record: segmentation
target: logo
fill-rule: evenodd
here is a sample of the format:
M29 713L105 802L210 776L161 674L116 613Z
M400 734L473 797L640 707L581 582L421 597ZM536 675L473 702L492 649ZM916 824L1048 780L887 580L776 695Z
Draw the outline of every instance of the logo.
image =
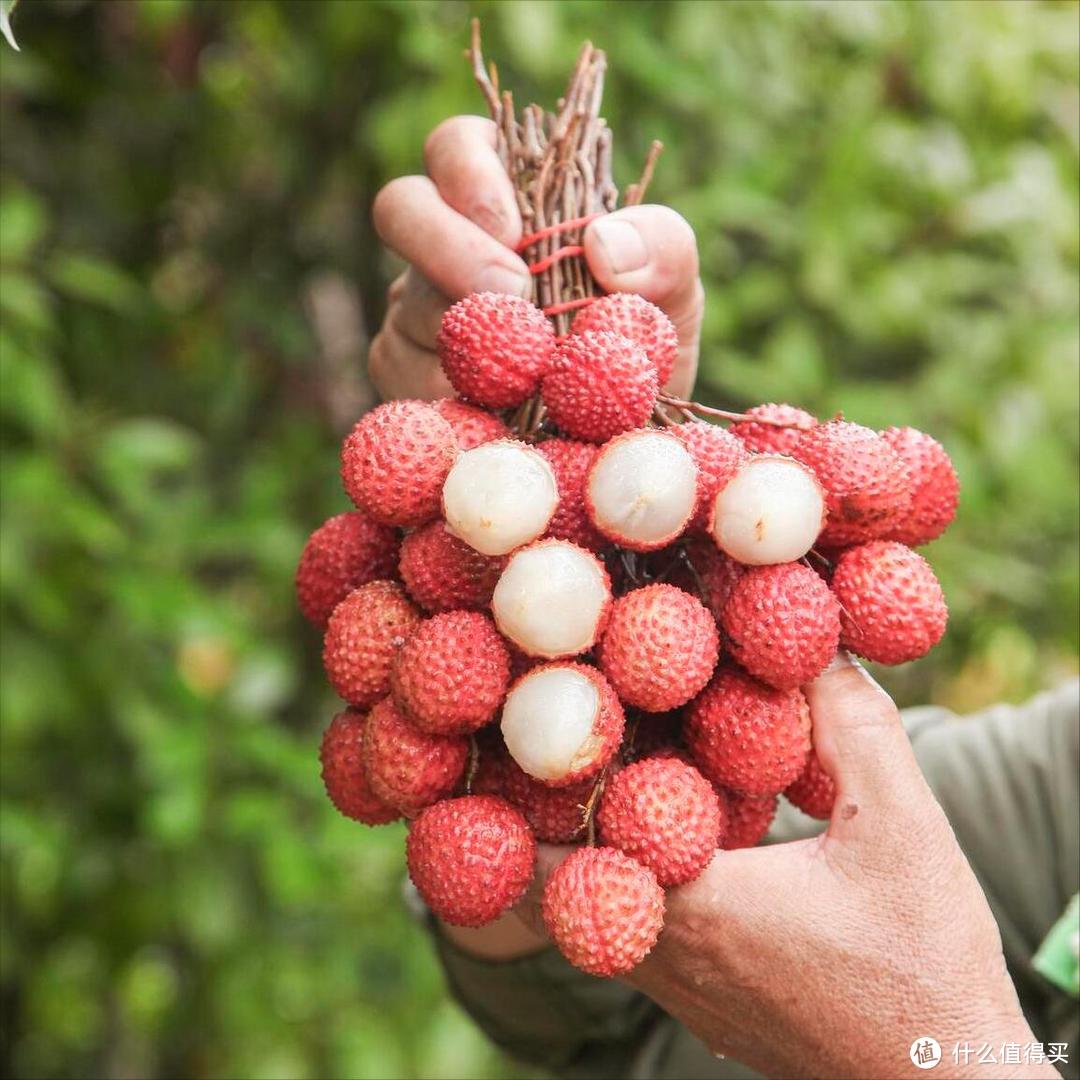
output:
M910 1058L915 1067L921 1070L933 1069L941 1062L941 1049L939 1043L933 1038L926 1036L920 1036L911 1045L909 1053Z

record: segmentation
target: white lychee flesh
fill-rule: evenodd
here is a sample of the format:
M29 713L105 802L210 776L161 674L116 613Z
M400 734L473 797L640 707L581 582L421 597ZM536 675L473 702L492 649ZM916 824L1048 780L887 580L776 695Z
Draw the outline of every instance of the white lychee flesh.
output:
M526 773L542 781L558 781L587 764L596 751L597 740L594 731L600 705L599 693L595 685L579 671L564 667L538 668L521 679L507 696L502 712L501 729L508 752Z
M443 486L443 512L449 530L476 551L491 556L505 554L543 534L558 504L557 484L553 471L543 456L521 443L510 440L498 440L461 453L451 469Z
M604 533L618 542L642 550L663 547L680 533L693 515L697 494L697 468L691 456L679 440L663 431L642 429L618 437L602 448L587 478L587 507L594 524Z
M594 556L566 541L546 540L518 551L511 557L494 590L491 606L498 630L531 656L551 659L577 655L593 646L611 598L609 584L602 566Z
M750 565L780 564L800 559L812 547L823 525L825 513L823 493L815 477L797 461L780 455L764 455L749 459L715 498L710 528L717 546L740 563Z

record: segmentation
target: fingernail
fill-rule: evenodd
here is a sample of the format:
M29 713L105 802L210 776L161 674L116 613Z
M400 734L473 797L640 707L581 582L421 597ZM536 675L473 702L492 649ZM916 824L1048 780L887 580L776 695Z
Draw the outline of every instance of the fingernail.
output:
M493 292L525 297L531 296L532 282L530 276L499 265L490 265L479 271L474 282L474 292Z
M625 221L601 219L592 226L593 234L601 246L613 273L622 274L641 269L648 261L648 250L638 230L631 224Z

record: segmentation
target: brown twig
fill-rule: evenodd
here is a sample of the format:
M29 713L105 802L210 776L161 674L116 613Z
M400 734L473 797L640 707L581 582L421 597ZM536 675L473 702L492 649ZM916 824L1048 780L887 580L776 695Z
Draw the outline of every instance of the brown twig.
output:
M657 397L660 403L679 410L692 419L695 414L707 415L734 422L749 422L783 428L805 428L805 423L798 421L788 421L764 417L752 414L719 409L696 402L677 398L662 393Z

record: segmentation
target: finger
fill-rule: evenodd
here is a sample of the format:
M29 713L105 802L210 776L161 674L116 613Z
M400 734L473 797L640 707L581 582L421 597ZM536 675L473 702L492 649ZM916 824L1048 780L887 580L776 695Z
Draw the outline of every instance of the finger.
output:
M478 291L491 291L527 296L532 292L528 268L520 257L443 201L433 182L426 177L408 176L392 180L376 196L373 212L375 227L383 241L412 266L437 289L453 300Z
M396 292L396 300L388 309L387 320L392 321L404 336L422 348L431 351L435 351L437 336L449 301L414 269L410 267L399 279L402 285Z
M525 894L514 909L515 913L535 932L548 936L542 917L542 900L544 888L548 879L557 866L577 848L572 845L556 845L540 843L537 847L537 856L536 867L533 879Z
M522 226L513 184L496 152L496 128L493 121L477 116L455 116L439 124L428 137L424 149L425 166L440 195L447 204L505 245L512 247L521 239Z
M368 356L368 377L382 400L402 398L429 400L453 395L453 390L445 376L435 352L421 347L402 334L391 318L371 343Z

